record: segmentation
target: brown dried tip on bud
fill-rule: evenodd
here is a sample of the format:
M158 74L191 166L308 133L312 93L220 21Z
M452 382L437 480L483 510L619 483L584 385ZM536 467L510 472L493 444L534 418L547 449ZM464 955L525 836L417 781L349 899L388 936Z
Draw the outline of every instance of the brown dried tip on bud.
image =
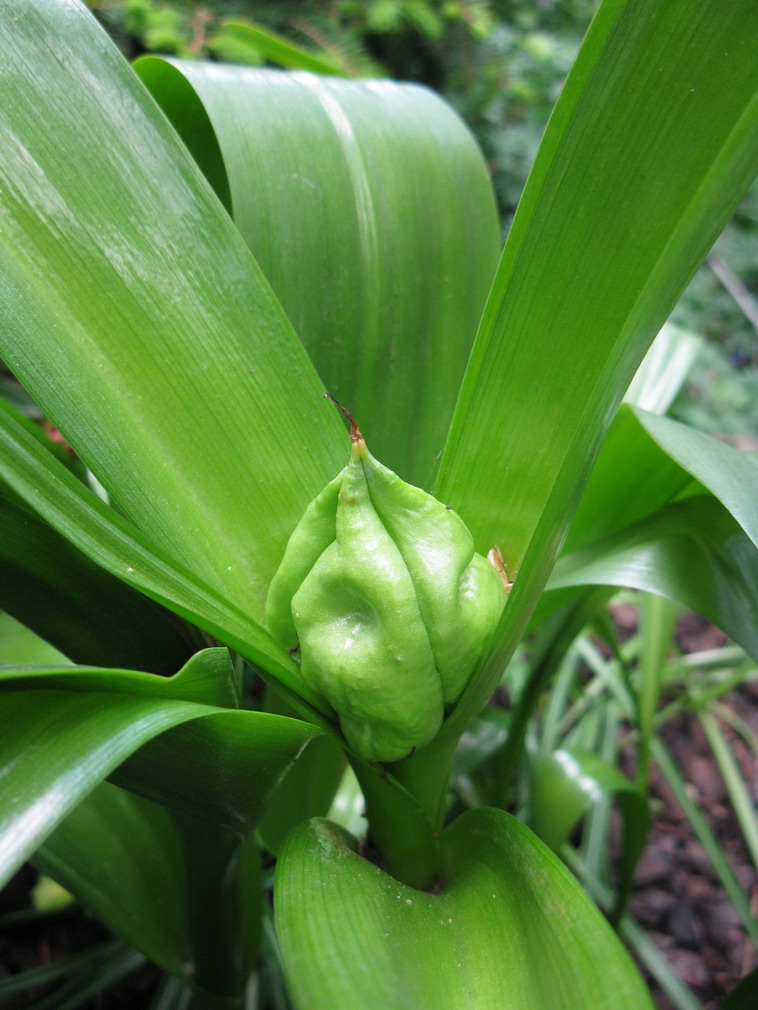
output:
M500 548L496 545L487 553L487 559L497 572L504 586L507 593L511 590L513 583L508 576L507 570Z
M364 440L357 423L351 413L343 406L336 399L331 393L325 391L324 397L332 401L342 413L346 416L350 423L351 428L350 435L352 441L355 445L364 444Z

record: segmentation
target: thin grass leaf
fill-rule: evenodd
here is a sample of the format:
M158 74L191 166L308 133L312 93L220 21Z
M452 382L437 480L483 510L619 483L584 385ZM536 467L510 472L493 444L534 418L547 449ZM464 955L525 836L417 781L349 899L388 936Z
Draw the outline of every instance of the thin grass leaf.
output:
M42 985L77 972L83 967L101 960L107 960L115 954L129 948L122 940L114 939L80 952L60 958L47 964L43 964L0 980L0 998Z
M106 989L145 964L146 958L132 947L114 952L108 960L98 965L85 977L71 980L57 992L35 1003L35 1010L77 1010L102 994Z
M732 868L724 856L722 848L708 825L704 815L688 794L684 780L660 737L651 742L651 753L682 809L696 837L705 850L718 880L732 903L748 936L755 947L758 948L758 923L752 913L749 902Z
M758 871L758 822L756 818L755 804L750 794L733 753L717 721L711 711L705 710L699 713L699 719L709 743L728 793L747 848L751 855L754 865Z

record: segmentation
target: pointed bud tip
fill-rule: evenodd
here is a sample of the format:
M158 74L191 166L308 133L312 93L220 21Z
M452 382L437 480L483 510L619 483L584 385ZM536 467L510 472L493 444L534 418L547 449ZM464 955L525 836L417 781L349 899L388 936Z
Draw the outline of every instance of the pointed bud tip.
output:
M350 436L355 451L365 447L365 442L359 428L357 423L351 413L331 394L328 391L324 393L324 397L332 401L342 413L346 416L350 423Z

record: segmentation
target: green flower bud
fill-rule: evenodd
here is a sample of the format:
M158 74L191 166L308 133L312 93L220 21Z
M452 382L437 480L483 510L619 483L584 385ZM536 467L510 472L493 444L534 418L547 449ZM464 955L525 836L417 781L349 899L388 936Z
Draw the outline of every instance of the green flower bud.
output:
M309 506L290 539L282 562L271 584L266 607L267 627L276 640L293 653L299 649L302 677L328 700L339 716L341 728L350 746L367 761L394 762L429 742L439 730L446 709L459 698L497 622L507 597L495 567L474 551L472 537L460 517L424 491L406 483L371 456L353 418L351 461Z

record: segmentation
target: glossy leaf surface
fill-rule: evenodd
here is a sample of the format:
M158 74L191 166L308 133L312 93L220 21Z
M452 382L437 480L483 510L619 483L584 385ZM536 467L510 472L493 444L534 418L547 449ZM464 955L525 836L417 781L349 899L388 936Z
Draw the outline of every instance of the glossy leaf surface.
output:
M444 886L434 895L406 887L352 851L348 835L327 821L312 821L293 831L281 858L275 892L276 921L284 961L297 1010L352 1010L359 1005L367 1010L405 1010L409 1007L434 1007L443 1010L553 1010L608 1006L641 1010L652 1007L644 985L619 941L569 872L522 824L501 811L485 808L461 816L445 833L446 868Z
M3 534L0 544L0 605L77 663L121 666L161 673L172 673L187 660L193 651L193 634L170 614L96 565L31 511L0 493L0 524Z
M666 417L659 417L641 410L635 412L640 424L654 442L689 474L710 490L737 521L756 546L758 546L758 454L736 449L704 433Z
M758 580L758 551L727 511L712 497L698 496L675 503L647 518L586 548L564 555L556 566L548 586L549 590L578 586L605 585L634 588L674 599L695 610L717 625L754 657L758 657L758 599L754 590ZM553 604L551 591L541 601L539 613L545 613Z
M645 800L633 783L614 767L592 753L561 749L549 755L535 755L530 761L532 789L530 795L531 813L530 824L537 835L553 849L557 849L569 836L587 807L607 796L624 793L637 796L640 805L636 812L638 819L641 812L644 822Z
M600 7L554 111L515 218L471 358L440 470L437 495L457 509L471 528L480 551L499 544L511 575L521 570L504 615L503 657L518 638L557 555L601 440L641 358L684 287L752 179L758 159L758 95L754 43L758 30L758 8L735 0L708 0L694 7L688 0L607 0ZM465 712L479 708L500 672L497 658Z
M574 750L561 749L549 754L536 754L530 762L530 825L538 836L555 851L567 840L587 809L607 798L617 798L623 828L618 873L617 898L612 921L616 922L626 900L636 866L644 846L649 825L648 803L644 790L628 779L614 766L593 753Z
M188 925L187 883L184 876L180 842L170 816L161 808L108 783L102 783L64 819L33 858L36 866L62 884L104 922L166 970L180 975L191 959L191 943Z
M319 720L319 713L327 710L326 703L302 684L295 665L287 654L275 644L261 627L186 569L167 559L164 552L147 536L128 523L85 488L30 435L7 415L0 411L0 476L22 499L54 528L90 558L113 575L222 640L253 662L258 663L275 678L280 689L311 718Z
M609 429L580 501L565 543L565 551L571 551L600 539L651 514L665 505L691 482L690 476L653 441L642 426L633 408L625 404L620 408Z
M214 130L229 186L233 218L274 289L328 389L356 415L376 457L411 483L428 486L444 441L463 372L499 255L499 227L485 163L466 127L440 98L424 88L387 81L355 82L315 76L146 57L134 67L170 116L178 115L177 126L194 151L201 146L174 95L181 92L190 111L200 99ZM216 158L210 178L222 174ZM204 165L210 161L210 149L200 152Z
M93 788L140 748L168 730L204 717L213 720L205 729L173 734L156 750L139 756L120 773L128 785L182 812L190 806L198 816L241 828L253 823L269 790L315 729L308 724L261 713L231 711L217 706L230 701L226 650L210 650L195 657L174 679L130 672L73 668L4 670L0 675L0 707L5 731L0 742L0 765L4 771L4 788L0 805L0 871L4 880ZM218 731L217 719L228 721L223 734Z
M135 525L150 532L173 558L187 565L238 606L256 615L288 536L308 502L341 467L345 448L338 419L321 401L322 385L272 291L194 162L108 38L81 4L15 0L4 7L0 36L3 49L0 172L0 277L3 357Z

